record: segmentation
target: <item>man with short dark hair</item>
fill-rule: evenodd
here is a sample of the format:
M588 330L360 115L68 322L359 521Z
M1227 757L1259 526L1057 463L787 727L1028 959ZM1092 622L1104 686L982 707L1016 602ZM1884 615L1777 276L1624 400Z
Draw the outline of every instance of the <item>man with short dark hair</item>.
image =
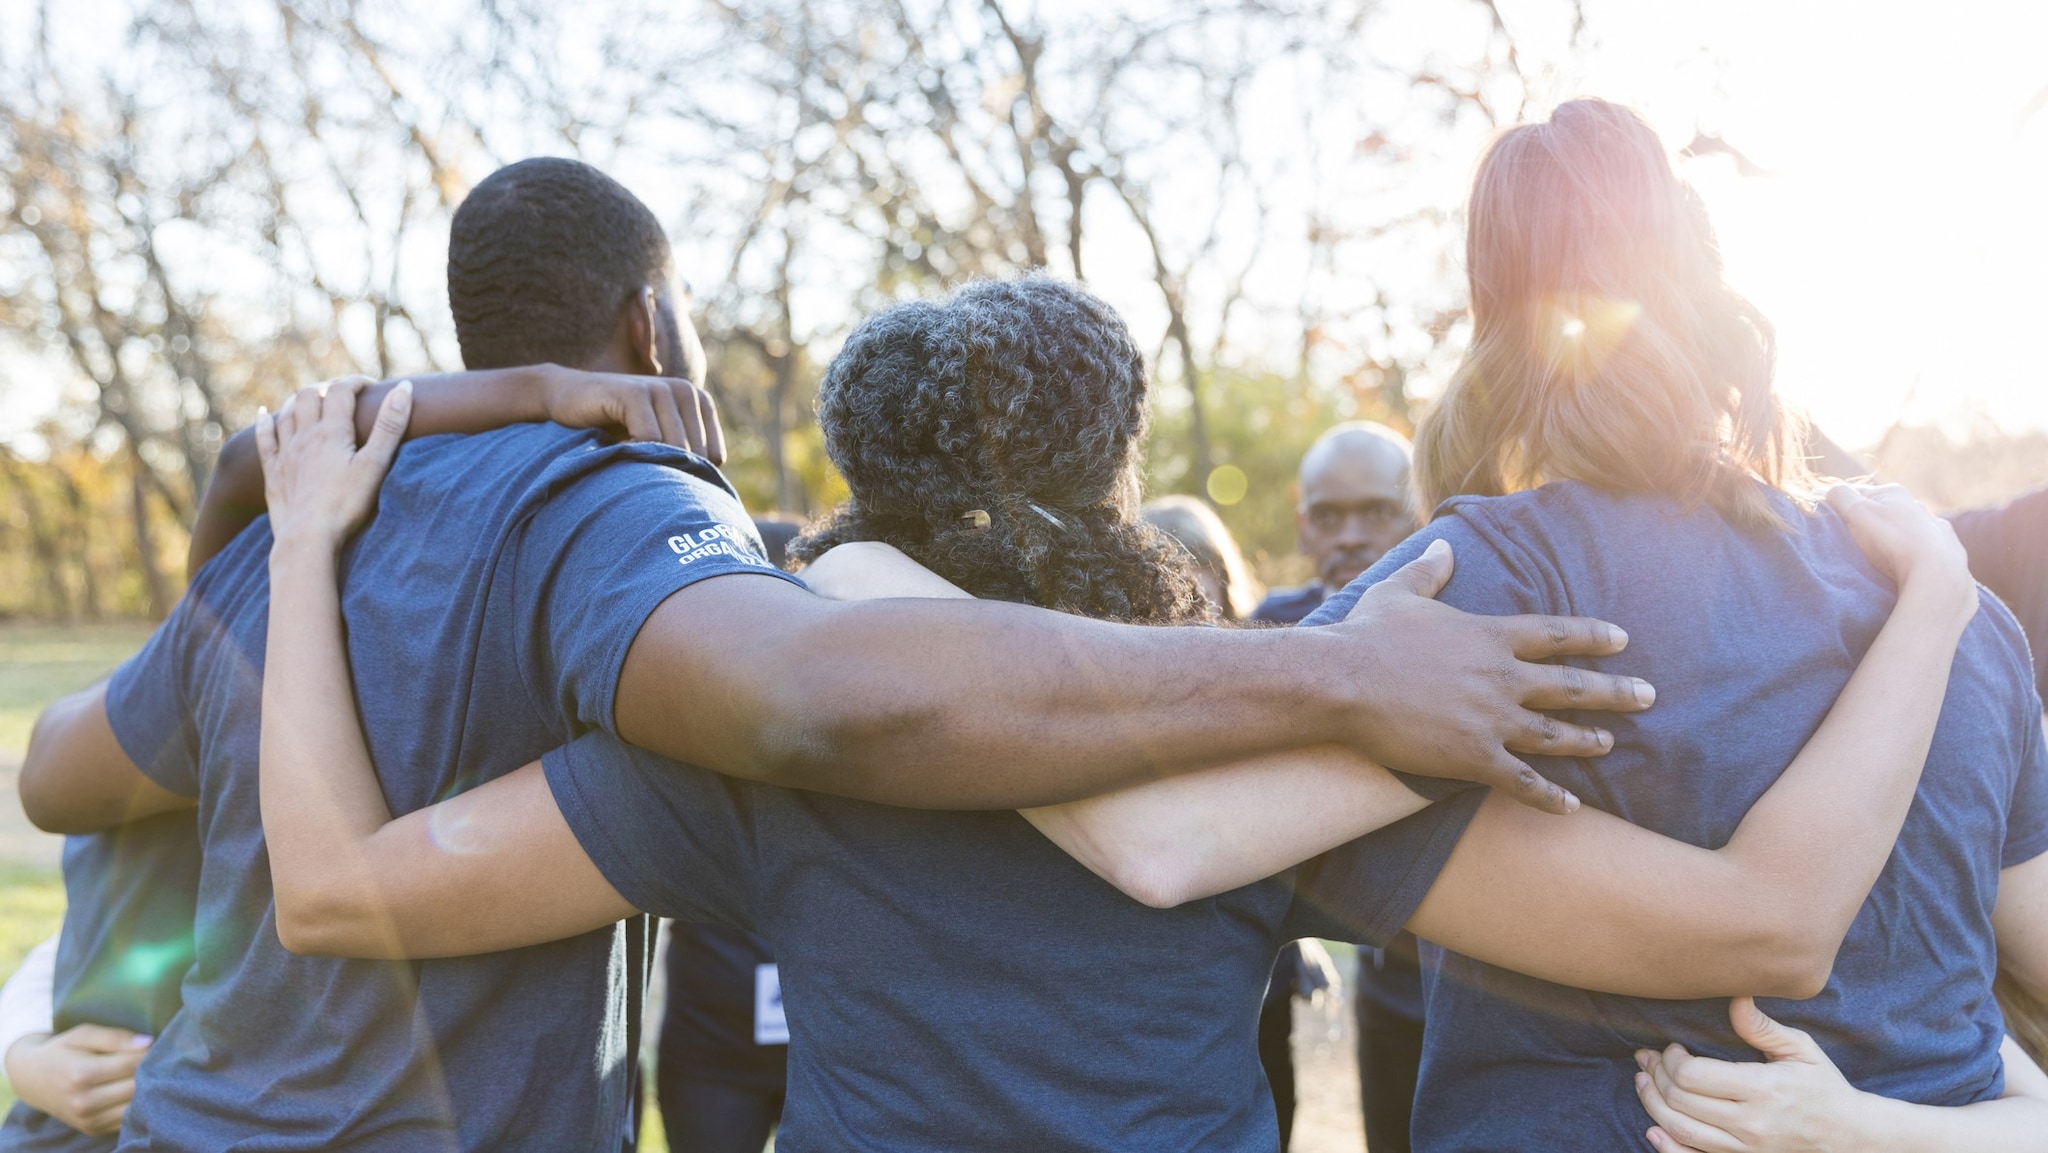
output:
M140 677L125 667L104 691L111 735L157 785L200 798L205 856L199 872L198 958L181 1012L169 1020L141 1071L127 1129L131 1141L180 1148L220 1148L269 1132L286 1148L605 1148L631 1143L625 1119L649 941L647 918L542 949L408 966L288 956L269 921L270 890L254 788L253 731L262 645L211 621L178 637L177 677ZM557 364L595 373L703 375L695 334L676 321L669 243L651 212L618 182L580 162L541 158L504 167L479 184L454 215L448 263L449 295L465 360L473 368L509 368L486 379L500 391L523 388L539 376L526 366ZM560 717L518 709L512 654L462 618L411 605L384 621L358 623L364 640L405 661L368 665L387 678L382 709L420 729L388 761L384 787L416 804L472 782L439 766L486 774L494 750L562 731ZM442 483L413 495L438 504L453 496L486 524L502 523L558 455L544 449L497 458L457 452L429 467ZM468 561L490 554L494 531L463 533L461 516L412 521L423 533L388 562L417 572L475 573ZM189 599L214 602L226 581L260 588L261 556L233 546L224 562L197 576ZM241 525L211 517L194 532L198 551L224 546ZM118 896L129 905L172 904L173 890L150 885ZM474 386L421 384L431 403L462 402ZM246 442L224 454L220 488L234 489ZM461 698L487 684L496 689L472 707Z

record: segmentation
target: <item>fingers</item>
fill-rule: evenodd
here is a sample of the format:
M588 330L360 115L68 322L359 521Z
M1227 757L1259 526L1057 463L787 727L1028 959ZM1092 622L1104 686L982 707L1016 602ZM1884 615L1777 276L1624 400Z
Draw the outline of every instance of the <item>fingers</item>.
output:
M1637 1057L1638 1065L1653 1074L1658 1067L1676 1088L1697 1098L1736 1102L1753 1100L1769 1092L1764 1079L1770 1076L1767 1064L1749 1062L1729 1062L1693 1055L1681 1046L1673 1045L1662 1054L1639 1050Z
M1652 1146L1661 1153L1702 1153L1704 1152L1681 1144L1660 1127L1653 1127L1645 1133Z
M1623 650L1628 642L1627 634L1617 626L1591 618L1527 615L1503 618L1501 622L1515 655L1524 661L1537 661L1555 657L1612 655Z
M1433 599L1451 578L1455 565L1452 549L1448 542L1441 539L1431 542L1420 557L1404 565L1383 582L1420 596Z
M650 386L650 403L654 410L661 440L666 443L686 448L692 448L692 442L689 432L689 420L683 413L672 390L656 383Z
M1525 665L1520 669L1525 679L1522 702L1526 707L1540 709L1579 709L1616 712L1637 712L1648 708L1655 702L1655 689L1646 681L1632 677L1599 673L1570 666L1548 665ZM1548 748L1532 747L1524 751L1549 752Z
M385 396L370 434L358 451L357 456L374 468L380 477L388 469L404 437L412 411L413 386L411 380L403 380L392 388Z
M1506 740L1506 747L1518 752L1564 757L1590 757L1606 755L1613 748L1612 734L1602 729L1568 723L1539 712L1524 710L1521 715L1521 729Z
M299 389L287 402L280 414L280 427L281 440L288 441L302 430L315 427L320 422L324 398L323 386L315 385Z
M150 1037L123 1029L89 1023L75 1026L61 1034L61 1041L74 1048L94 1053L122 1054L144 1052L152 1041Z
M715 465L723 466L726 459L726 444L714 400L707 389L693 389L705 438L704 456Z
M1838 512L1846 515L1848 510L1866 502L1866 498L1857 486L1850 484L1839 484L1831 487L1825 494L1825 501Z
M1730 1133L1694 1112L1703 1108L1703 1101L1674 1088L1667 1078L1658 1075L1663 1065L1653 1057L1647 1063L1647 1068L1634 1077L1635 1088L1645 1110L1670 1139L1683 1146L1705 1153L1743 1153L1744 1145ZM1643 1055L1638 1054L1639 1064L1644 1064ZM1727 1102L1713 1102L1725 1108Z
M125 1082L125 1095L120 1101L101 1110L81 1117L80 1132L95 1136L109 1136L118 1134L133 1096L134 1081Z
M1524 762L1510 755L1503 748L1480 781L1527 806L1558 815L1564 815L1577 811L1580 803L1577 797L1544 777Z
M146 1047L122 1052L99 1054L87 1058L84 1068L86 1082L94 1087L81 1098L80 1112L89 1111L116 1103L122 1098L103 1094L107 1086L131 1081L137 1068L147 1053Z
M278 448L277 415L270 413L267 408L259 407L256 423L256 438L260 460L267 476L272 469L277 456Z
M666 381L667 387L664 391L679 414L682 439L671 442L701 456L706 454L706 447L703 417L697 402L696 389L687 379L671 378Z
M343 426L352 443L354 436L355 409L362 389L371 382L366 377L354 376L337 379L318 386L321 398L320 422L328 426L330 433Z

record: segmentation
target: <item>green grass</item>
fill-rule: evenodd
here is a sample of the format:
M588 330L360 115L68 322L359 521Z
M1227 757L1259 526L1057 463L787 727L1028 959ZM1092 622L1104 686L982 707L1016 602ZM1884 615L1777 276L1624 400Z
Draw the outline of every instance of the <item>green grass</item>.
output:
M141 647L152 627L145 622L115 622L98 624L66 625L35 623L11 623L0 625L0 758L18 757L26 745L34 720L43 707L56 697L79 689L108 672Z
M151 626L137 621L71 626L37 623L0 623L0 761L20 757L36 717L51 700L91 683L137 651L148 637ZM54 870L0 865L0 977L11 976L28 950L57 931L66 904L60 875ZM641 1153L668 1153L661 1118L650 1103L642 1129ZM0 1075L0 1115L13 1104L13 1096ZM644 1081L650 1088L654 1082L650 1068Z
M11 975L29 950L56 932L65 909L65 899L60 876L55 870L15 867L0 867L0 973ZM0 1076L0 1115L12 1106L14 1097Z

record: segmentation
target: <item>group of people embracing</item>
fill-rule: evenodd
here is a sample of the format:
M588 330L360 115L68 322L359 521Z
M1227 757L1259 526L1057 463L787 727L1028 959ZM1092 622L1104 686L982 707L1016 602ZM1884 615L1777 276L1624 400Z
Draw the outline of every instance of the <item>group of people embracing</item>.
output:
M2007 1038L1993 979L2048 991L2048 759L2026 641L2005 607L1974 584L1952 531L1895 489L1816 488L1774 387L1770 324L1724 282L1711 225L1649 128L1626 109L1586 99L1500 137L1479 165L1468 210L1471 350L1417 431L1414 482L1431 520L1294 628L1214 628L1185 552L1138 517L1149 377L1123 320L1080 286L1035 273L890 307L856 327L821 384L818 419L849 499L791 547L800 575L773 566L719 464L725 452L663 230L627 190L580 163L526 160L479 183L453 218L448 290L468 373L307 389L228 446L202 512L187 595L138 656L39 721L20 780L30 818L70 838L56 1024L112 1024L154 1035L103 1137L18 1109L0 1147L147 1150L629 1150L650 915L750 929L773 947L792 1030L779 1150L1275 1150L1278 1130L1256 1050L1257 1020L1277 951L1302 936L1382 946L1405 929L1419 937L1428 1019L1412 1126L1417 1150L2048 1148L2048 1080ZM191 940L190 957L138 967L148 940Z

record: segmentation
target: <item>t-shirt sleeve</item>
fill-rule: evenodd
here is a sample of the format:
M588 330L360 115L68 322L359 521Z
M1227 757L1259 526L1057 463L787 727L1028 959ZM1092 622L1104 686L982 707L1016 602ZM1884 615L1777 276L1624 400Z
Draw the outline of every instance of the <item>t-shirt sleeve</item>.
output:
M2048 671L2048 486L2022 495L2004 505L1962 512L1950 518L1958 537L1966 549L1973 574L2000 597L2017 617L2032 648L2036 678Z
M2012 803L2008 811L2005 842L2001 856L2001 868L2010 868L2027 862L2048 852L2048 738L2044 738L2040 696L2034 692L2022 692L2022 708L2027 713L2019 719L2023 743Z
M1530 566L1516 563L1503 536L1489 525L1474 522L1458 511L1441 513L1434 521L1389 551L1381 560L1302 621L1300 627L1314 627L1340 622L1351 612L1364 592L1420 556L1434 540L1443 539L1453 548L1454 576L1436 599L1465 612L1493 616L1552 612L1537 581L1529 575ZM1432 800L1481 787L1471 782L1410 775L1390 766L1390 770L1413 792Z
M189 672L188 650L194 614L204 612L201 590L195 586L151 636L141 651L118 667L109 680L106 693L106 707L112 733L123 750L145 775L167 791L194 798L199 792L197 730L187 705L185 689Z
M1481 788L1457 793L1384 828L1340 846L1306 862L1296 870L1294 900L1281 928L1284 938L1318 937L1380 948L1398 934L1435 881L1487 793Z
M801 583L769 563L748 515L732 493L679 467L642 459L627 459L597 468L552 494L517 532L512 588L521 634L521 668L534 671L529 686L538 705L572 721L571 735L594 729L612 730L618 676L630 645L653 610L674 593L700 580L735 574Z
M660 916L753 929L755 857L751 826L751 790L758 787L640 750L600 731L543 755L544 772L559 809L587 855L621 896L642 910Z

